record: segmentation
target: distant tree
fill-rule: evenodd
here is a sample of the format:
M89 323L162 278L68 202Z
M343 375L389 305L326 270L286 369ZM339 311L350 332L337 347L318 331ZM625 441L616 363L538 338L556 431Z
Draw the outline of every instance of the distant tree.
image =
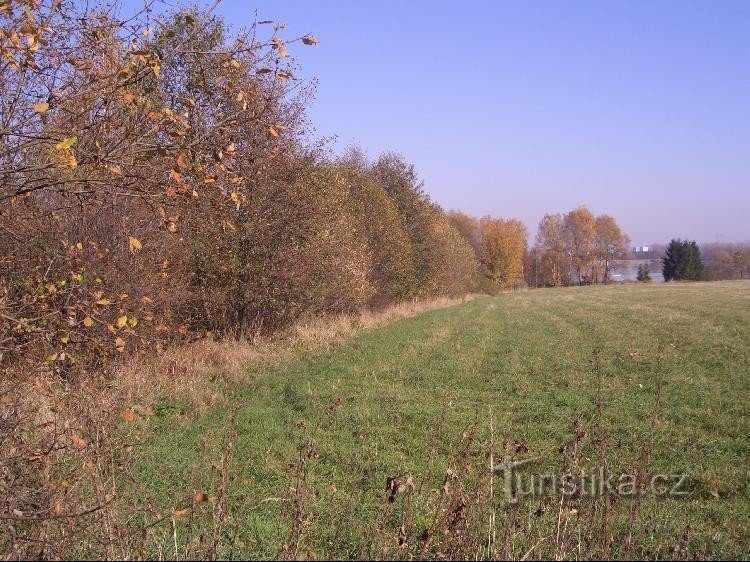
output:
M525 225L517 219L498 219L487 216L481 219L480 223L482 232L481 261L485 275L503 288L510 288L520 285L524 279L523 267L527 244L527 233Z
M707 255L708 264L705 269L705 275L707 280L713 280L732 279L736 278L738 274L734 257L730 252L724 249L717 249Z
M481 237L479 222L476 218L472 216L457 210L452 210L447 213L448 217L456 230L467 240L474 250L477 259L480 259Z
M545 214L538 226L536 242L538 268L541 278L541 284L547 286L560 286L569 282L564 234L564 220L562 214Z
M439 206L433 202L424 191L413 165L409 164L399 154L387 153L380 156L370 170L370 176L389 196L398 210L403 222L403 226L411 242L416 284L412 293L416 296L455 294L471 290L475 277L477 262L471 245L456 229Z
M665 281L678 280L702 280L704 271L700 250L696 242L686 240L672 239L667 247L665 255L662 259L663 269L663 276Z
M596 233L595 231L594 248L596 257L600 264L603 275L602 282L609 282L609 275L613 267L612 262L616 259L624 256L627 251L629 240L628 236L623 233L616 221L611 215L604 214L597 217L595 223Z
M649 265L647 264L642 264L638 266L637 277L638 282L650 282L651 280Z
M745 278L750 271L750 248L745 248L735 252L733 256L736 270L737 270L738 274L741 279Z
M564 235L567 252L576 271L578 284L583 284L584 279L592 279L591 271L595 256L596 217L586 206L581 206L567 213L564 218Z

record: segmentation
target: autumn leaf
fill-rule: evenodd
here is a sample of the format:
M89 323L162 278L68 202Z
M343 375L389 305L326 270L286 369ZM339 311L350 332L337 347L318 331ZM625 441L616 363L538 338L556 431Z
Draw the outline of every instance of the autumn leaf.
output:
M142 250L142 244L137 238L130 236L128 236L129 248L131 253Z
M55 147L58 150L65 150L69 149L76 144L77 140L77 136L70 136L72 137L67 137L61 141L56 144Z
M173 170L170 170L170 178L174 180L177 183L182 183L183 179L181 173L175 169L171 169Z
M53 362L57 360L58 358L58 354L56 353L54 353L49 355L45 358L46 363L47 362Z
M39 103L35 103L33 107L35 112L42 114L46 113L49 109L50 108L49 103L43 102L37 102Z
M202 492L196 492L194 496L194 503L202 503L208 501L208 495Z
M115 339L115 350L121 353L124 351L125 347L125 342L121 337L120 339L119 337Z
M127 315L123 315L119 317L118 317L116 322L116 326L121 329L126 327L128 319Z
M274 126L270 126L268 129L269 133L274 137L279 137L279 133L275 127Z
M76 449L81 450L85 449L87 446L87 442L77 434L73 434L71 438L71 441L73 445Z
M185 508L183 509L173 510L172 515L176 518L182 517L190 513L190 508Z
M319 40L313 35L312 34L308 34L302 38L303 43L306 45L311 45L315 46L319 44Z
M184 153L180 153L177 157L176 162L178 167L182 169L183 169L187 168L189 164L187 155Z
M122 412L121 417L126 423L134 423L137 419L135 414L132 408L128 408Z
M83 321L84 326L89 327L90 327L94 324L94 320L89 316L86 316Z

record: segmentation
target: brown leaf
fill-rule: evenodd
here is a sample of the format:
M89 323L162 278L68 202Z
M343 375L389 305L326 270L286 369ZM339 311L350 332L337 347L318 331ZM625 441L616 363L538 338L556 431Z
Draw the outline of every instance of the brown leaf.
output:
M122 412L121 417L126 423L132 423L136 421L136 415L131 407Z
M85 449L87 446L87 442L77 434L73 434L72 438L71 436L71 441L73 445L76 449L81 450Z

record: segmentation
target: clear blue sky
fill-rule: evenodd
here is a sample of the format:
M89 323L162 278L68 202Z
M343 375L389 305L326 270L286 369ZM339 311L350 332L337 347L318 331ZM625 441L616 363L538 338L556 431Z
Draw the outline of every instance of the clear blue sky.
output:
M373 156L390 149L401 153L416 166L431 196L443 206L472 213L522 218L533 235L544 212L561 212L586 203L593 212L613 214L636 245L664 241L677 236L707 241L750 240L750 1L557 1L480 2L223 0L217 10L236 26L251 19L256 8L260 18L289 22L289 37L312 31L320 41L319 48L293 46L304 76L318 79L317 97L308 114L320 135L337 135L337 149L356 141Z

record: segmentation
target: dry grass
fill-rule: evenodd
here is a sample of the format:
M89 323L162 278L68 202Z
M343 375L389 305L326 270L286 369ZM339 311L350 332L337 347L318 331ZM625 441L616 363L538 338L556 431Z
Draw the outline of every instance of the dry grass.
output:
M354 315L340 315L311 319L301 322L274 336L249 338L245 337L216 339L210 335L194 342L171 348L156 356L135 358L121 367L112 379L110 396L117 396L117 403L138 404L144 401L153 402L153 396L171 396L188 402L197 416L222 397L225 385L248 380L248 366L257 365L272 366L291 359L299 349L325 351L362 332L378 328L401 319L416 316L427 311L469 302L480 295L467 295L459 298L438 298L405 302L377 311L364 310Z

